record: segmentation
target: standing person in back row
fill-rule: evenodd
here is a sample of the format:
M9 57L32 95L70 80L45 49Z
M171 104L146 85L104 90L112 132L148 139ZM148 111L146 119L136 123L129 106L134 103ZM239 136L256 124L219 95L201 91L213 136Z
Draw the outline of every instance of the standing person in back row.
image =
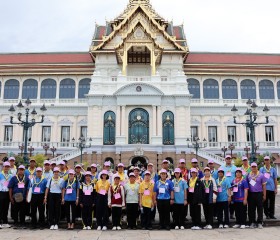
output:
M277 173L275 168L271 166L270 162L270 158L269 156L265 156L264 159L264 166L260 168L260 173L262 173L266 179L267 180L266 189L266 199L264 203L264 212L266 216L267 219L276 219L275 214L275 197L277 194L277 184L278 186L277 177Z
M200 179L202 179L204 175L203 176L203 172L199 169L198 164L198 160L195 158L194 157L191 161L192 168L198 169L197 170L197 175L198 173L197 177ZM189 173L189 179L192 177L191 172L190 170Z

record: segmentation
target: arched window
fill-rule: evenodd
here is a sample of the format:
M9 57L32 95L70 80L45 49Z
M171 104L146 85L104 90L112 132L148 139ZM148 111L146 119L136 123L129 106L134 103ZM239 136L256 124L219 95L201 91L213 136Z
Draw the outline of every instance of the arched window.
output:
M35 99L37 98L38 88L38 82L36 80L32 79L27 79L29 80L25 80L23 83L22 98L25 99L29 98L31 99Z
M133 110L132 110L129 115L129 144L139 144L137 143L144 144L149 144L149 115L147 111L141 108L137 108Z
M75 98L75 81L72 79L68 78L63 80L60 82L60 85L59 98L64 99L68 99Z
M274 89L273 82L269 80L263 80L259 82L259 91L260 99L274 99Z
M175 142L174 137L174 114L170 111L166 111L165 113L164 111L162 118L163 123L162 121L163 137L163 144L166 145L174 145Z
M241 82L241 98L244 99L256 99L256 89L255 82L251 80L247 79Z
M278 99L280 99L280 81L278 81L277 84L277 89Z
M238 99L237 84L235 80L229 79L227 79L222 82L222 91L223 99Z
M198 80L191 78L187 80L188 82L188 86L190 94L192 94L194 99L199 99L200 97L200 84Z
M88 94L88 93L90 89L90 85L91 79L87 78L80 80L79 85L79 89L78 96L79 100L81 98L85 98L85 95Z
M115 124L116 118L115 113L111 111L107 111L104 115L104 126L103 143L105 145L114 145L115 143Z
M55 99L56 97L56 87L57 89L56 81L52 79L46 79L42 81L41 86L41 99Z
M214 79L208 79L203 82L203 94L205 99L219 99L219 90L218 81Z
M5 82L4 89L4 99L18 99L19 97L19 81L15 79L10 79Z

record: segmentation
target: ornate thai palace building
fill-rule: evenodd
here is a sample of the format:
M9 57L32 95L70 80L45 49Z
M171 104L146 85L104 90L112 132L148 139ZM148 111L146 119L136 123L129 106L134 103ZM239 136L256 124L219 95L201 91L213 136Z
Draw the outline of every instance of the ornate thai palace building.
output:
M103 25L96 25L89 52L64 53L8 54L0 54L1 101L0 110L0 148L2 153L20 151L18 146L23 142L22 127L10 124L8 109L12 104L16 104L22 99L30 98L33 106L37 107L45 103L48 109L46 118L43 124L37 124L28 134L28 139L37 152L43 151L42 144L46 143L57 148L56 154L67 154L60 157L72 159L79 155L79 150L75 148L74 144L80 136L92 139L91 147L84 150L86 160L101 163L106 159L117 162L121 161L127 164L146 161L154 162L167 158L174 162L183 157L190 159L190 153L194 151L192 141L198 136L201 140L203 148L198 151L198 155L205 159L214 158L217 163L221 163L221 159L213 154L222 154L221 148L232 143L236 146L234 152L244 153L244 148L249 145L249 133L245 126L234 124L231 109L234 104L239 108L239 120L245 121L246 102L249 98L255 100L262 110L266 103L270 109L270 124L258 126L256 130L256 142L261 152L267 151L276 154L280 144L279 113L280 83L280 54L214 53L190 52L188 46L183 26L174 25L161 17L152 7L149 0L130 0L126 8L121 15ZM260 120L264 120L264 115L260 109Z

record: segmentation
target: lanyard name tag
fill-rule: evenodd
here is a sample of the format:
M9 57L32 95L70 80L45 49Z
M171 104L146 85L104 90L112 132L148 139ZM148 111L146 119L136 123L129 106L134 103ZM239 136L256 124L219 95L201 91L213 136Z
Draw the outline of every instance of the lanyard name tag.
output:
M231 172L227 172L226 175L227 177L231 177L232 176Z
M164 194L165 192L165 188L159 188L159 193L160 193Z
M244 177L247 173L245 170L242 170L242 174Z
M192 193L194 193L194 188L189 188L189 192Z
M90 196L91 194L91 190L85 190L84 193L86 196Z
M205 193L209 193L209 191L210 193L209 188L205 188Z
M238 187L234 187L233 190L234 193L238 192Z
M222 193L222 187L218 187L218 192L221 193Z
M178 187L174 187L174 192L178 192L176 193L180 192L180 188Z
M72 194L73 190L74 189L69 188L71 189L67 189L66 192L66 194Z
M34 193L40 193L41 192L41 188L39 187L35 187L34 189Z
M115 199L120 199L121 197L120 193L116 193L114 196Z
M255 181L252 179L249 183L251 184L249 185L255 186L256 185L256 181Z
M268 179L270 178L270 173L265 173L264 176L267 180Z
M145 190L144 193L145 196L149 196L150 194L150 190Z
M4 187L8 187L9 182L7 181L6 181L3 183Z
M99 194L104 195L106 195L106 190L102 189L99 191Z
M23 189L24 187L24 183L18 183L18 187L19 189Z

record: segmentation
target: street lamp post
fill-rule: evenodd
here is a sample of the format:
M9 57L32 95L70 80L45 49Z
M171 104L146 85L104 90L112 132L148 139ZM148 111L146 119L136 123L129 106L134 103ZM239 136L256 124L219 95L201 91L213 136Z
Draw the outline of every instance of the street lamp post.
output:
M265 104L263 111L265 114L266 121L264 122L256 122L258 118L258 115L256 111L257 107L258 107L255 101L251 101L250 98L247 102L247 109L244 115L248 117L247 118L245 122L237 122L236 117L237 119L237 112L238 110L234 104L233 108L231 110L232 114L233 112L234 124L240 124L246 126L250 131L251 150L250 163L255 162L256 158L256 153L254 141L255 141L255 127L262 124L268 124L269 122L269 117L268 115L269 109Z
M52 151L53 159L54 157L54 153L55 153L57 149L53 146L54 147L50 148L51 153Z
M244 149L244 150L246 153L247 158L249 158L249 153L250 149L247 145Z
M24 147L23 143L22 145L19 146L19 148L21 152L21 157L23 155Z
M81 153L80 156L80 161L82 164L83 158L82 160L83 155L83 151L85 148L89 148L91 147L91 143L92 139L90 137L89 140L90 144L88 145L86 145L86 140L83 136L78 139L77 148L79 148Z
M50 148L48 144L46 142L43 146L43 148L45 152L45 156L47 156L47 152L49 149Z
M194 137L194 141L191 147L188 143L188 148L192 147L193 148L195 149L196 155L196 160L198 156L198 151L201 147L202 149L202 146L200 146L200 141L199 137ZM204 139L203 142L205 143L206 141L206 139ZM204 147L206 147L206 143L205 145L204 143ZM186 140L189 141L189 139Z
M12 104L10 108L9 107L9 111L11 115L10 118L10 123L22 126L24 131L24 155L23 157L25 164L28 164L28 154L27 150L28 140L28 129L33 127L35 124L44 122L45 112L47 110L44 104L43 105L40 109L41 112L39 121L36 121L37 112L36 112L35 108L33 108L32 112L30 108L31 106L31 102L29 98L26 99L24 106L21 101L14 107ZM17 116L17 120L15 123L14 119L14 115L16 111L18 111ZM30 120L30 116L31 114L31 118Z
M228 148L230 149L231 153L231 158L233 154L232 155L234 148L235 150L235 145L232 143L231 143Z
M224 159L226 154L227 148L225 146L220 150L224 153Z

